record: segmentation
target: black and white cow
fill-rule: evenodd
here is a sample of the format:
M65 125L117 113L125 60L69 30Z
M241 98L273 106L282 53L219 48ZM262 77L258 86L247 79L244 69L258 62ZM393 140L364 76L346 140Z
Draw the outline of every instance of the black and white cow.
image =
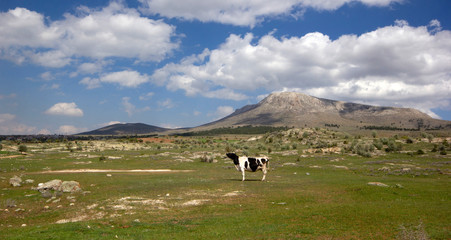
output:
M263 181L264 181L266 177L267 169L269 166L269 162L268 158L262 158L264 157L258 158L248 157L242 156L244 157L240 157L234 153L227 153L226 156L233 160L235 166L238 171L242 172L242 181L246 180L245 179L245 171L247 171L254 172L258 170L262 170L263 174L262 182Z

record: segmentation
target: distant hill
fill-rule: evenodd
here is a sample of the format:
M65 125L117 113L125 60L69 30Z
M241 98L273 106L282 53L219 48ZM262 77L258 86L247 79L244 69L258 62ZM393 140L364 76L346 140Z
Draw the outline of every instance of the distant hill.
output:
M145 134L150 134L163 132L167 130L169 130L168 129L141 123L127 123L123 124L115 124L104 127L91 131L80 133L76 135L124 135Z
M272 126L317 127L332 126L350 128L383 129L393 130L406 129L436 129L451 128L451 121L440 120L431 118L430 116L418 110L409 108L382 107L318 98L300 93L292 92L282 92L271 94L260 102L256 104L244 106L233 113L217 121L200 126L191 130L204 130L227 127L250 125L257 126L261 125Z

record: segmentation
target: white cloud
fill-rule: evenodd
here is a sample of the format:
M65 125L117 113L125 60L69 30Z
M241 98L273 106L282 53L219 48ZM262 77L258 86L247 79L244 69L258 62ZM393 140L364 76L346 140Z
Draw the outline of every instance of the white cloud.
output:
M33 134L37 131L36 127L26 125L18 122L16 118L16 115L7 113L2 113L4 114L0 114L0 135L5 135L16 134L20 135L21 134Z
M87 128L78 128L72 125L63 125L59 127L56 132L59 134L67 135L74 134L87 131Z
M100 124L99 126L102 127L108 126L116 124L121 124L124 122L116 121L111 121L109 122Z
M91 89L100 87L102 83L110 83L117 84L122 87L134 88L140 85L149 81L149 76L146 74L140 74L139 72L128 70L123 71L110 73L100 76L100 78L95 78L85 77L78 83L86 85L88 89Z
M155 71L151 78L153 82L174 91L179 89L185 91L187 95L202 95L208 97L224 98L224 94L212 94L220 89L221 93L235 93L235 91L252 91L263 88L272 91L286 88L297 89L315 96L345 100L357 100L383 104L414 107L419 105L422 110L430 113L433 108L450 106L451 78L451 31L429 31L428 26L412 27L405 21L396 21L395 25L385 27L360 35L344 35L333 41L328 36L318 32L309 33L303 36L277 39L270 34L262 37L256 41L252 33L241 36L231 34L224 43L214 50L207 50L196 56L189 57L176 64L171 63ZM436 27L441 25L434 20L429 24ZM232 99L241 97L233 96L225 99Z
M20 64L28 59L37 64L48 67L62 67L67 65L75 59L88 58L98 60L113 57L136 59L140 61L160 61L167 57L175 49L179 47L179 42L172 39L175 35L175 27L158 20L151 19L140 16L139 12L134 9L127 8L119 2L112 1L109 5L101 9L90 9L86 7L79 7L77 15L65 14L64 19L57 21L48 21L42 14L23 8L12 9L7 12L0 12L0 53L0 58L8 59ZM80 66L86 71L94 71L95 66Z
M9 99L16 98L17 95L14 93L12 93L8 95L4 95L0 94L0 100L5 99Z
M61 102L54 105L45 112L46 114L53 115L59 115L77 117L82 117L83 115L83 111L79 108L77 106L74 102L70 103Z
M147 106L143 108L138 109L134 104L130 103L130 97L123 97L122 100L122 105L125 111L129 116L130 117L136 113L148 111L150 110L150 107Z
M50 72L48 71L43 73L40 76L43 80L48 81L54 80L55 78L53 74Z
M175 105L172 100L168 98L169 99L167 99L163 101L158 101L158 105L161 107L168 109L173 108Z
M39 130L37 134L46 135L50 135L51 133L51 131L47 129L43 129Z
M145 74L143 75L138 72L134 71L126 70L124 71L111 73L101 76L100 79L101 82L110 83L115 83L121 85L119 86L128 87L136 87L141 84L149 81L149 77Z
M214 120L217 120L222 118L231 114L235 111L233 107L229 106L219 106L214 113L210 113L206 115L213 117L214 117Z
M154 95L154 92L149 92L146 94L144 94L139 97L140 101L141 99L142 101L151 99Z
M85 85L87 89L93 89L101 87L101 83L100 79L97 78L85 77L78 83Z
M268 17L280 15L298 15L306 10L306 8L312 8L316 10L335 10L348 3L359 2L368 6L387 6L393 3L404 1L402 0L282 0L278 1L268 0L251 1L233 0L226 1L220 0L187 0L183 1L173 0L139 0L142 4L141 11L148 14L156 14L170 18L180 18L186 20L198 20L204 22L215 22L243 26L254 26Z

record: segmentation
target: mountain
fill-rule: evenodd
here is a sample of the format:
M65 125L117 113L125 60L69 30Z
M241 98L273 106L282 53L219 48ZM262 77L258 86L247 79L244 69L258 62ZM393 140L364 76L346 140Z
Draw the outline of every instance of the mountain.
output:
M300 93L292 92L280 92L271 94L257 104L247 105L237 110L233 113L219 120L196 127L183 129L169 129L138 123L115 124L91 131L77 134L78 135L120 135L153 134L159 133L164 134L183 133L187 132L208 130L218 128L253 125L251 126L272 126L276 127L280 126L297 127L339 127L343 129L356 129L360 128L397 130L402 129L419 129L423 130L428 129L451 129L451 121L440 120L432 118L428 115L418 110L410 108L382 107L318 98Z
M168 129L141 123L127 123L123 124L115 124L104 127L91 131L80 133L76 135L125 135L144 134L148 134L164 132L164 131L169 130Z
M250 125L254 125L309 127L340 126L340 127L357 128L365 127L376 129L380 128L403 129L434 129L451 128L451 121L447 121L435 119L426 114L415 109L408 108L382 107L318 98L300 93L292 92L280 92L271 94L257 104L244 106L228 116L220 120L197 127L196 130L205 130L224 127Z

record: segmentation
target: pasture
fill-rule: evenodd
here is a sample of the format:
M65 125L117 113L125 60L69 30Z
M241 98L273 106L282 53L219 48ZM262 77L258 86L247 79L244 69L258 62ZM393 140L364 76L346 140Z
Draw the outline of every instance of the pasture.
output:
M167 136L147 141L134 138L74 142L22 143L3 140L0 155L0 239L256 239L451 239L450 146L445 137L395 135L380 137L371 134L356 136L326 129L293 129L260 135L223 135L207 137L187 137ZM246 181L241 182L241 175L224 153L229 151L254 156L267 156L270 160L266 181L261 182L262 172L246 173ZM54 179L79 182L82 190L72 193L54 191L46 195L34 189L40 184ZM22 179L21 186L13 187L8 181L16 175ZM18 152L19 146L27 146L25 155Z

